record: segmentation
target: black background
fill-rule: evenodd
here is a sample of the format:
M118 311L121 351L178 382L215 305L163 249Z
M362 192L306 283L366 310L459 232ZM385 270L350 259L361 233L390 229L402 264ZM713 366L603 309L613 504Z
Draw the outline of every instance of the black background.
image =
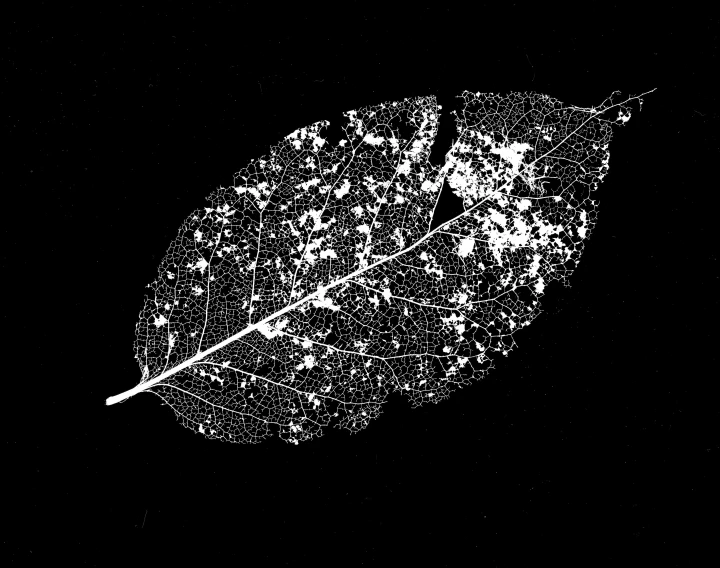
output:
M716 243L717 94L710 88L718 68L718 17L684 7L637 10L609 4L567 7L502 5L344 2L328 9L301 4L207 2L196 5L39 5L5 20L3 139L10 140L4 156L6 314L5 468L17 481L8 494L16 531L3 537L9 560L20 565L46 552L77 564L102 565L119 558L141 562L199 555L205 564L227 558L240 565L351 565L514 566L550 562L555 565L694 565L717 537L718 419L716 334L718 277ZM614 90L635 95L656 88L626 126L617 129L611 146L610 173L599 189L600 219L568 289L556 283L546 290L543 315L516 336L517 346L486 379L437 404L414 410L393 396L381 417L358 435L332 429L323 437L296 447L271 439L253 447L211 441L178 425L170 408L146 393L109 408L104 399L134 386L141 378L133 356L134 326L148 284L181 223L218 185L231 185L233 173L294 129L360 106L433 93L447 109L462 90L502 92L535 90L579 106L597 105Z

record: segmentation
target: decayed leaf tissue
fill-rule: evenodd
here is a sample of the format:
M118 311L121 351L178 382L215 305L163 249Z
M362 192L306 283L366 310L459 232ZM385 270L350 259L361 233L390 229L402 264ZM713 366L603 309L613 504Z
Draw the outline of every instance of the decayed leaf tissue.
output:
M138 386L106 400L109 406L144 391L155 393L172 407L183 425L209 437L244 443L256 442L275 433L292 444L322 435L324 427L334 425L357 432L378 416L390 392L401 391L414 405L439 401L488 372L494 354L507 354L514 345L513 334L536 318L548 283L569 278L595 223L597 204L592 194L607 173L612 128L629 120L632 101L642 104L642 95L621 99L616 92L596 108L578 108L538 93L487 94L463 92L455 118L458 134L442 166L432 165L429 157L438 128L440 107L432 96L370 106L345 113L344 138L334 145L322 138L329 124L326 120L294 131L236 175L233 187L219 188L209 197L209 205L190 214L163 258L136 327L135 355L143 378ZM463 203L463 212L430 230L434 211L445 181Z

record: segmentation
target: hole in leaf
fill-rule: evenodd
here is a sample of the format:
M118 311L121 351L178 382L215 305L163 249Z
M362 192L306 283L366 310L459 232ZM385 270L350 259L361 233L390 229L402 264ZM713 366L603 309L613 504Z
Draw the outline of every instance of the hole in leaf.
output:
M431 223L430 230L434 230L438 226L462 213L464 210L462 199L454 194L448 183L447 179L445 179L433 218Z
M347 138L344 128L347 124L348 118L338 113L337 115L327 119L330 123L321 134L321 136L331 147L338 145L341 140Z
M457 138L457 133L455 119L448 109L443 105L438 122L438 131L435 137L430 153L429 160L432 165L441 167L445 162L445 157L451 148L455 138Z

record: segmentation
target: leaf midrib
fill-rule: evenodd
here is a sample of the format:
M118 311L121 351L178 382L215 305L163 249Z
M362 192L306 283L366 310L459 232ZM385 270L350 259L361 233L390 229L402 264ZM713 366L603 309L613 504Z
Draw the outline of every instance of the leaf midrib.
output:
M308 294L296 302L285 307L271 315L249 326L211 347L199 353L160 375L136 386L119 397L126 398L153 386L202 360L212 353L219 350L281 316L292 311L309 300L343 284L347 281L405 254L433 236L442 229L464 217L476 209L493 195L490 194L457 216L443 223L410 245L372 264L351 273L326 286L321 286L314 292ZM447 165L439 173L438 181L443 181L447 170Z

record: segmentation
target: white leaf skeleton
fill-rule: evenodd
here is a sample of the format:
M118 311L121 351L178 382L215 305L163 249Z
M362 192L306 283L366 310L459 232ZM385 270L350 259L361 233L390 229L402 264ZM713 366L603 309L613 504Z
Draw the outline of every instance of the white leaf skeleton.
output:
M514 346L513 334L540 314L540 299L549 283L569 278L595 223L597 204L592 195L607 172L612 127L627 122L633 100L642 104L641 95L619 101L617 92L595 108L578 108L537 93L486 94L463 92L456 115L457 137L441 167L428 160L440 121L440 108L433 96L376 105L345 113L344 138L335 145L322 138L329 124L324 120L293 132L236 175L233 186L214 191L207 206L189 215L162 261L136 327L135 355L143 377L137 387L107 399L108 406L145 391L158 395L172 407L182 424L208 437L243 443L257 442L273 433L292 443L312 439L330 424L357 432L378 416L389 393L399 391L415 405L442 400L455 390L489 371L494 353L507 354ZM431 224L444 182L462 201L462 212L431 229Z

